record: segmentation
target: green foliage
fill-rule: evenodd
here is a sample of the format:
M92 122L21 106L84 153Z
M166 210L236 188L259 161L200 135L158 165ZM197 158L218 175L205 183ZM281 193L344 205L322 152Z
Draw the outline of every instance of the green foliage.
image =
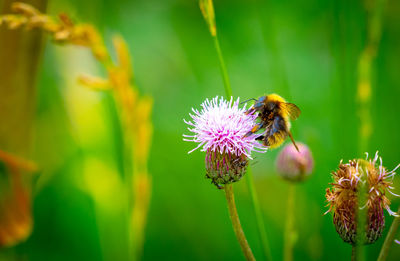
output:
M366 43L367 14L364 1L260 1L225 1L214 2L219 39L234 94L243 100L274 92L278 93L301 108L302 114L292 127L294 138L309 145L315 159L315 169L311 178L296 188L295 224L297 231L297 240L294 247L294 260L344 260L350 258L351 247L343 242L335 231L330 214L326 215L325 189L331 181L330 172L336 169L340 160L362 157L358 151L359 122L356 99L358 59ZM138 0L100 1L50 0L49 13L68 12L75 20L97 24L108 40L115 31L122 34L128 42L134 61L136 82L141 91L154 97L154 133L148 169L154 179L142 260L244 260L229 220L224 194L205 179L204 153L197 151L188 155L194 144L182 141L182 133L188 133L182 120L206 98L225 94L214 44L196 1L178 0L160 1ZM38 179L39 189L35 191L34 210L35 228L29 240L11 251L4 251L0 258L21 255L30 260L100 260L112 257L116 260L124 260L128 246L117 195L111 194L111 204L101 205L88 187L83 158L96 158L118 172L123 168L121 132L115 107L108 94L85 89L81 94L71 94L71 88L85 88L76 84L76 67L82 72L100 71L89 52L79 47L54 47L47 42L40 74L36 119L35 158L43 169L44 180ZM373 128L368 150L371 155L378 149L386 165L390 170L399 163L400 143L398 114L400 110L400 78L398 72L400 65L400 4L392 0L384 15L382 37L373 67L371 111ZM274 164L279 149L256 156L252 167L259 198L274 261L283 257L283 243L288 185L276 175ZM234 185L241 224L257 259L263 257L249 193L244 180ZM94 108L83 129L71 108L79 105L73 98L86 94ZM368 260L376 260L383 242L383 238L366 248ZM388 260L397 260L400 256L400 247L394 245ZM393 218L387 216L385 235ZM399 201L394 198L392 209L397 209ZM396 176L395 187L398 194L400 183ZM92 132L92 140L86 132L88 127ZM93 183L100 182L91 175Z

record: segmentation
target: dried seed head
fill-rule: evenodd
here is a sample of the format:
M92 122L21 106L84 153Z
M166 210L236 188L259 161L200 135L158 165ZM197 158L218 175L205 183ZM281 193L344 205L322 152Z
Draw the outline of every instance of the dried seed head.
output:
M299 150L298 152L295 147L292 143L288 144L283 148L279 154L277 159L276 164L277 171L281 177L287 180L296 182L301 181L308 177L312 172L314 164L312 154L307 145L300 143L296 142L298 146Z
M389 209L390 202L387 196L387 192L392 194L398 196L392 192L392 180L396 170L399 166L388 172L382 164L382 158L379 157L380 163L377 165L378 157L378 151L373 160L364 159L352 160L345 164L340 162L338 170L332 173L334 181L331 188L326 189L326 198L330 208L325 214L329 212L333 212L333 222L338 233L345 242L352 244L356 244L357 234L357 218L358 194L360 183L365 184L367 189L366 202L365 206L360 206L360 209L367 207L366 222L366 236L364 240L365 245L373 243L381 236L385 225L384 210L385 208L390 215L398 215Z

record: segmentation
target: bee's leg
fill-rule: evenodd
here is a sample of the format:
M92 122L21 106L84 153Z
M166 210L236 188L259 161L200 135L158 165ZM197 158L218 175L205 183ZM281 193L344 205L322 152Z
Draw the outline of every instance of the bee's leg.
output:
M264 105L264 102L256 102L250 109L245 112L246 115L256 113L254 112L261 111Z
M247 137L256 132L262 128L263 128L264 125L263 122L261 122L257 124L251 129L252 130L248 132L245 136L246 137Z
M264 136L263 140L262 138L263 144L264 146L269 147L271 145L269 141L268 137Z
M253 108L255 107L252 107L245 112L246 115L255 113L257 111Z
M297 144L296 144L294 139L290 131L288 131L289 136L293 144L298 152L300 152L298 147Z
M256 140L262 140L266 137L263 135L258 137L257 136Z

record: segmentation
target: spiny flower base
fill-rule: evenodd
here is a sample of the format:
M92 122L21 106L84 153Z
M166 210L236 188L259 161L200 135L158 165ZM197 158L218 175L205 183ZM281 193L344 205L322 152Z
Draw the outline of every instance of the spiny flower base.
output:
M368 225L365 226L366 230L365 231L365 237L363 241L364 244L371 244L381 237L385 226L385 223L383 210L374 213L370 213L368 220ZM344 242L355 245L357 241L357 230L356 223L354 222L344 224L341 219L338 215L334 214L333 221L337 232L340 236Z
M243 153L239 156L229 153L221 153L218 151L214 151L210 150L207 150L205 162L206 168L206 178L212 179L212 183L216 185L218 188L222 188L220 185L232 183L237 181L241 179L245 173L248 162L247 158Z
M350 160L347 164L340 163L338 170L332 173L334 182L330 184L333 186L326 190L326 198L330 207L326 213L333 212L333 222L338 233L342 239L346 242L354 245L357 241L357 221L358 209L364 209L361 211L366 211L365 222L365 238L362 240L364 244L371 244L381 237L385 225L384 208L388 211L390 215L398 216L396 213L390 210L390 202L386 195L389 193L398 196L391 191L393 183L392 179L398 166L390 172L382 165L382 159L379 157L379 164L377 163L378 159L378 153L376 153L374 159L365 159ZM365 205L358 207L359 201L358 197L361 192L366 200ZM364 186L365 190L360 191L360 186Z

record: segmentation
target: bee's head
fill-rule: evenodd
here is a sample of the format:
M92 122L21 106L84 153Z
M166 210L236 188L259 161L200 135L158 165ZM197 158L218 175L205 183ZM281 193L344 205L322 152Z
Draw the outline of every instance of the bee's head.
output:
M266 96L262 96L258 98L254 104L253 107L256 110L260 110L264 107L266 99Z
M277 103L272 101L267 101L265 104L265 109L270 112L275 111L275 110L277 107Z

